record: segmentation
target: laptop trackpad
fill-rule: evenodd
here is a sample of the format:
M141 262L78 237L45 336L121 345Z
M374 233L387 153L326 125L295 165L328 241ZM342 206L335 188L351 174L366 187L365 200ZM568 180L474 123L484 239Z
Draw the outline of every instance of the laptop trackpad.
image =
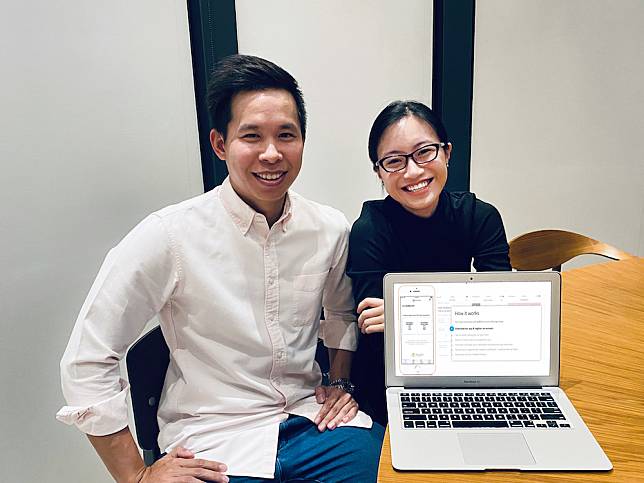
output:
M458 438L462 453L466 464L493 468L497 466L506 467L518 467L536 464L523 435L519 433L480 434L472 433L459 433Z

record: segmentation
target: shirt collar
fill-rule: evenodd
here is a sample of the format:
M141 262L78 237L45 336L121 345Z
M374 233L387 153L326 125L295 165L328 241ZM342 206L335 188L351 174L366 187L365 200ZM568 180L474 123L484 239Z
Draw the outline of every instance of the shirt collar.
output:
M220 199L224 207L231 217L233 221L243 235L247 234L253 222L259 213L242 200L233 188L228 177L222 182L220 193ZM281 224L282 231L286 231L287 227L287 221L292 217L292 202L290 194L287 192L282 215L275 224Z
M281 224L282 231L286 233L288 223L292 216L293 197L292 197L290 192L287 192L282 214L276 223Z

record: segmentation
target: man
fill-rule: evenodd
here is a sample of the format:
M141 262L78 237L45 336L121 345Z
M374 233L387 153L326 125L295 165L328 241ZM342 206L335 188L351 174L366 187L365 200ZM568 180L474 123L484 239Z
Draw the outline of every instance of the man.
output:
M227 163L229 177L216 189L148 216L109 253L82 308L61 364L63 390L69 405L59 411L58 418L79 427L87 435L115 479L120 482L229 481L252 481L325 480L374 481L383 429L359 411L349 392L350 351L355 351L357 332L350 282L344 273L347 254L348 222L338 211L309 201L288 190L300 170L306 129L306 115L302 95L294 78L278 66L260 58L240 55L224 59L216 67L209 86L209 109L214 125L210 137L213 150ZM146 324L157 313L171 356L158 416L160 429L159 446L168 454L146 469L127 426L126 385L119 377L118 361ZM321 373L314 361L321 305L325 310L323 334L331 359L330 386L320 387Z

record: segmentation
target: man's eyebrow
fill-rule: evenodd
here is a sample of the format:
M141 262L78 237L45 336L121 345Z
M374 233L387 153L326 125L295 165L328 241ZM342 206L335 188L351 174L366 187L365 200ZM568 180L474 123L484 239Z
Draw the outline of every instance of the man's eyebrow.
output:
M241 124L238 129L239 131L246 130L256 130L258 129L258 125L254 124L246 123L242 124Z
M258 124L246 123L244 123L239 126L238 131L253 130L259 130L260 128ZM297 125L291 122L287 122L279 125L279 129L297 129Z

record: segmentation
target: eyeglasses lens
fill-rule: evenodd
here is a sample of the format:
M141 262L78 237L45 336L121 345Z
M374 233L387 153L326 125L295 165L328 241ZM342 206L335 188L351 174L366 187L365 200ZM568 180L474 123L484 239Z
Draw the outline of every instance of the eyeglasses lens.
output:
M388 171L392 172L404 169L406 165L406 158L403 156L398 156L396 157L390 157L384 160L382 164L383 168Z
M429 162L437 157L438 150L437 146L426 146L420 149L414 153L414 159L416 162L423 163Z

